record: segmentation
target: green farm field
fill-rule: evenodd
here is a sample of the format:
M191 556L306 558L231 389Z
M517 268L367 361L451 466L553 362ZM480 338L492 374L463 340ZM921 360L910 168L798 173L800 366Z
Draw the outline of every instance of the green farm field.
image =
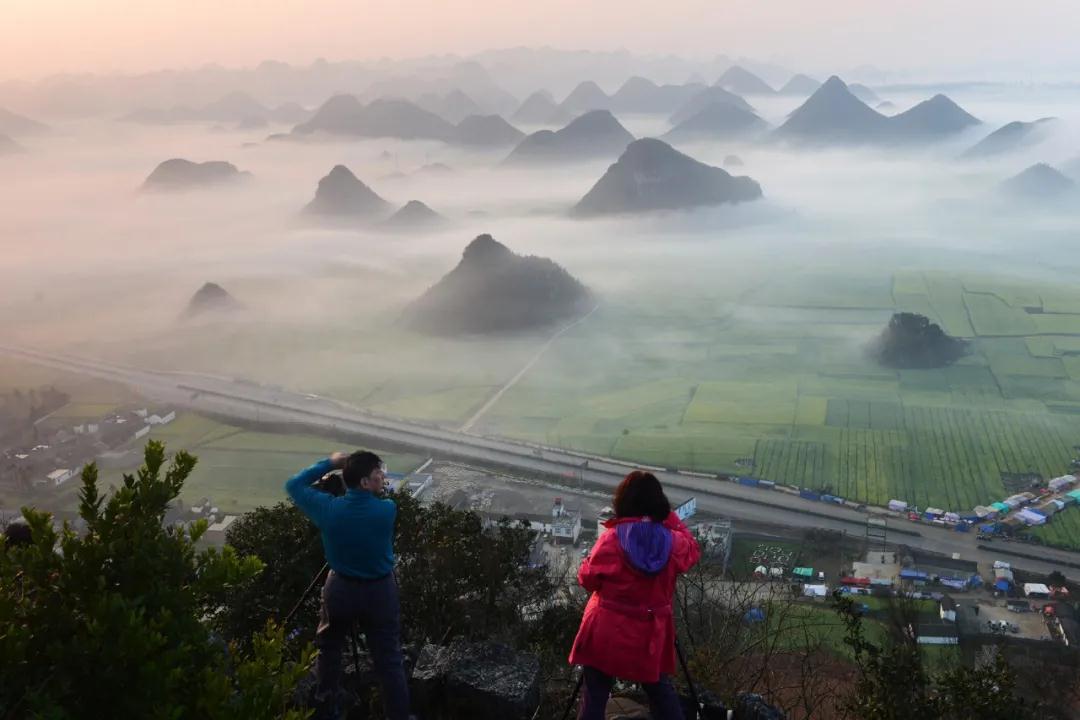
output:
M738 288L737 299L718 297L715 303L604 306L587 322L558 339L535 367L490 410L481 430L648 464L697 471L746 475L830 492L859 501L882 505L894 497L918 505L964 510L999 499L1013 490L1006 485L1010 474L1036 473L1048 478L1064 473L1080 449L1080 315L1047 312L1040 299L1045 291L1053 309L1080 309L1080 293L1061 286L1022 285L990 276L967 277L911 270L873 280L842 274L813 276L814 288L794 283ZM970 353L950 368L896 371L878 366L862 352L867 342L881 331L894 311L923 311L950 332L970 341ZM1077 525L1062 523L1059 533L1080 543Z
M225 512L239 513L261 506L270 506L285 499L283 485L291 475L335 451L349 449L334 441L312 436L254 432L191 413L182 413L170 425L154 427L147 438L164 441L168 453L186 449L198 458L197 465L183 487L180 498L188 504L206 497ZM99 471L103 487L120 483L124 472L134 472L141 460L142 440L130 444L130 467L110 467ZM71 511L78 507L79 481L71 480L54 495L48 497L49 510ZM407 473L420 466L426 458L416 455L381 452L375 449L383 457L391 471ZM4 496L3 504L16 506L26 502L40 502L40 498L24 498Z

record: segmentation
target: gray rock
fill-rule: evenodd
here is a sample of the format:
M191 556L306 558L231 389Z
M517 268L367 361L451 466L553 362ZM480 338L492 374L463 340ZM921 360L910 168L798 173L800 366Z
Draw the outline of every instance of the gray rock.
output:
M502 644L457 642L445 647L426 645L421 652L412 676L413 707L420 717L465 718L498 718L502 720L529 720L540 702L540 665L537 657L518 653Z

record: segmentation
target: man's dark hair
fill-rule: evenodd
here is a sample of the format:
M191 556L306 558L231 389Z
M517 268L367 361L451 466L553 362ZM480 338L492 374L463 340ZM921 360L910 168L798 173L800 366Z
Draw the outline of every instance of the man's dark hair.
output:
M32 544L32 538L30 526L24 522L12 522L4 529L4 534L7 547L25 546Z
M362 479L368 476L383 463L382 459L374 453L369 451L358 451L350 455L346 461L342 475L346 486L351 489L358 487Z
M613 501L613 508L617 518L647 516L657 522L663 522L671 512L671 506L658 479L651 473L643 471L633 471L627 475L615 490Z

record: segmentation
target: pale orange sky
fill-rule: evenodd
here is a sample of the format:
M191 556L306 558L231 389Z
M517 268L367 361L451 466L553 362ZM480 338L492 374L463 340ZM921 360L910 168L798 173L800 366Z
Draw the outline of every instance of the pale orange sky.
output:
M536 1L300 0L0 0L0 79L31 78L62 72L133 72L216 63L228 66L251 66L267 58L305 64L320 56L332 60L414 56L448 52L467 54L488 48L549 45L569 49L609 50L623 48L638 52L707 57L721 53L780 61L808 71L872 64L887 68L942 66L976 67L984 63L1018 68L1020 73L1080 66L1080 43L1075 42L1080 6L1075 0L1040 0L1023 4L1010 0L908 0L902 3L877 0L559 0Z

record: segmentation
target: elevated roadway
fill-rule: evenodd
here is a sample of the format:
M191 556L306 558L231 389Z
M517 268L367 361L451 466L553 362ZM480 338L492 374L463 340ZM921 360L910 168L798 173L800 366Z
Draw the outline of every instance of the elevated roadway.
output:
M124 384L159 402L201 412L243 420L304 425L313 429L348 433L383 442L528 475L554 477L595 487L612 488L634 465L614 459L598 457L373 414L332 399L219 376L197 373L152 371L89 358L0 344L0 354L35 364ZM877 511L806 500L788 492L771 491L674 471L654 469L675 502L696 495L700 510L736 519L805 528L820 527L862 536L867 519ZM1030 557L1009 556L1011 546L996 540L995 546L980 545L972 533L959 533L932 525L916 524L889 517L890 541L983 563L1003 558L1022 568L1041 573L1060 570L1070 577L1080 577L1080 554L1052 548L1019 546L1015 549Z

